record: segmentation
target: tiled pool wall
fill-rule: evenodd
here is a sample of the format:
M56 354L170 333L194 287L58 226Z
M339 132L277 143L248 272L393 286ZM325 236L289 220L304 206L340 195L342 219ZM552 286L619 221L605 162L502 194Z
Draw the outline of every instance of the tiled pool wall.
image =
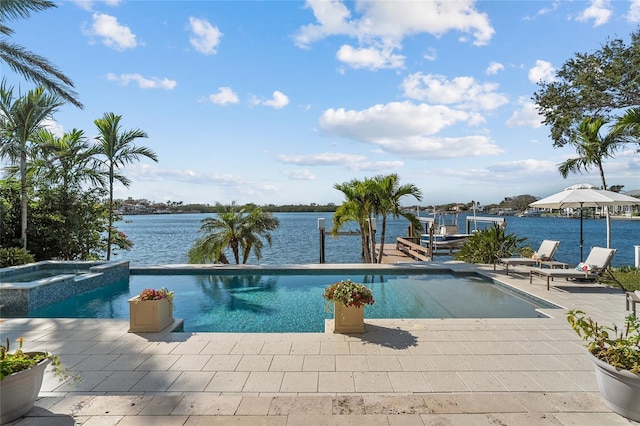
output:
M0 306L4 311L13 312L26 312L64 299L76 294L121 281L129 279L129 261L96 261L92 262L88 261L71 262L67 261L44 261L31 264L5 268L0 268ZM45 278L24 282L11 282L11 277L42 271L53 271L60 270L60 274ZM73 273L67 273L70 269L87 272Z

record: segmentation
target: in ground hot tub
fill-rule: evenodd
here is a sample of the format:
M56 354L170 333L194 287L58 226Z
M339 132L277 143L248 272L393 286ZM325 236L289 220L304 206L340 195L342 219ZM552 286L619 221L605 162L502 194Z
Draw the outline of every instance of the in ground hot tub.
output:
M25 265L5 268L0 268L0 305L1 313L9 313L16 314L38 308L89 290L129 279L129 261L95 261L44 261Z

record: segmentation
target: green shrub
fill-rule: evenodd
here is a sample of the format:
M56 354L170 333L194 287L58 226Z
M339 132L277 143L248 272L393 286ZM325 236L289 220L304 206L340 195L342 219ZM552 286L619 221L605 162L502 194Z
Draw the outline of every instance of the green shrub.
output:
M602 282L608 285L619 287L627 291L631 291L640 290L640 269L633 266L619 266L610 268L610 276L604 276Z
M470 263L480 263L489 264L493 263L495 259L512 256L520 253L521 246L527 239L519 237L515 234L506 234L505 228L495 223L493 226L475 233L464 243L459 252L455 254L455 258Z
M11 248L0 248L0 268L12 266L16 266L34 262L34 259L33 255L23 248L18 248L15 247Z

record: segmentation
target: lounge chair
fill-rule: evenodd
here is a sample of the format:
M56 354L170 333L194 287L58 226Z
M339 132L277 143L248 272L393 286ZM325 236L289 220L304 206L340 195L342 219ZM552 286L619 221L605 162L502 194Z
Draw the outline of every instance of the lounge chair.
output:
M593 247L590 252L586 260L577 265L585 268L580 270L576 269L552 269L532 268L530 271L530 284L534 274L547 279L547 289L549 290L551 280L555 278L593 280L598 281L598 279L609 267L613 257L616 253L616 249L612 249L599 247Z
M551 240L543 240L539 248L535 253L535 258L518 257L504 258L499 258L494 261L494 272L496 269L496 265L500 264L506 266L506 276L509 272L509 265L520 265L531 266L536 265L541 266L539 262L552 260L556 252L560 242Z

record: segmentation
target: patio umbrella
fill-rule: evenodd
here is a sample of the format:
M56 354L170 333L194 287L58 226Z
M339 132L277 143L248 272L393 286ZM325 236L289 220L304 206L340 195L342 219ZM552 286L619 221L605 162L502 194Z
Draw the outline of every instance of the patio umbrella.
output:
M542 199L534 202L529 205L531 207L556 209L571 208L580 208L580 260L583 261L583 222L582 207L604 207L615 206L640 205L640 199L615 192L599 189L593 185L585 184L577 184L566 188L562 191ZM610 224L607 220L607 247L609 247L610 237Z

